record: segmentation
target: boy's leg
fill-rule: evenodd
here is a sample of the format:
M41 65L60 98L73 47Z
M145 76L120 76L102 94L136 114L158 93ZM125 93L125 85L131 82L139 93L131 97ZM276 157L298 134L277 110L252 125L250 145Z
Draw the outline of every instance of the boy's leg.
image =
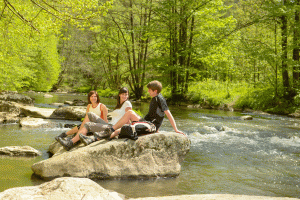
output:
M128 110L130 111L127 111L124 115L116 124L111 127L115 130L116 130L120 128L124 125L128 123L128 121L138 121L142 118L140 116L136 114L133 110Z
M120 130L122 129L118 129L116 130L111 134L110 138L114 138L116 136L120 134Z

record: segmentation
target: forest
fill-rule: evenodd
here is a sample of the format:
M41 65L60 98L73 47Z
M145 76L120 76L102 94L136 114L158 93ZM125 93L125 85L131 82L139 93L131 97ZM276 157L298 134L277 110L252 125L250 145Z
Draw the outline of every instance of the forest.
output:
M0 91L38 91L47 92L52 91L87 92L94 89L104 96L114 95L121 86L129 87L133 99L147 99L145 85L152 80L160 80L164 86L163 95L171 102L190 102L194 104L208 104L218 106L234 102L235 107L262 110L275 113L286 114L296 111L300 104L299 78L300 68L299 56L300 46L300 0L129 0L67 0L63 1L51 0L3 0L0 4L0 70Z

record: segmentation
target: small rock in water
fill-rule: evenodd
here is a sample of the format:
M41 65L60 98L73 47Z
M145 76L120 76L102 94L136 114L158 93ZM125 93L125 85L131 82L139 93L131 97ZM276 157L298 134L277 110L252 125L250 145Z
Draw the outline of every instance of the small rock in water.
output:
M20 122L20 125L23 127L38 127L43 125L48 124L48 122L41 118L37 118L25 117L27 118L23 118Z
M73 128L78 125L76 124L66 124L65 123L64 128Z
M46 94L45 93L44 98L52 98L54 96L50 94Z
M248 115L246 116L242 116L241 119L244 120L252 120L253 118L253 117Z
M8 147L4 147L0 148L0 153L1 155L16 156L39 156L43 154L39 151L29 146L6 146Z

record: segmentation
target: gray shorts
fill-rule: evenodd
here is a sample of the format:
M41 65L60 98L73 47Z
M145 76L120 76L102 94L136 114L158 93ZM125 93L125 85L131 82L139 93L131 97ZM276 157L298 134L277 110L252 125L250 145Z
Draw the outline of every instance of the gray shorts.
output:
M107 128L112 127L109 124L104 121L104 120L94 113L90 112L87 113L87 114L90 121L85 123L84 126L88 131L89 132L99 132L103 131Z

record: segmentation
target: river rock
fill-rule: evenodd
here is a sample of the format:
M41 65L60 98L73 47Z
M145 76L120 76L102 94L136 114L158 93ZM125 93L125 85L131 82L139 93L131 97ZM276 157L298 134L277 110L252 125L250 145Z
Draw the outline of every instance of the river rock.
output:
M282 197L276 197L260 196L244 195L224 194L196 194L194 195L182 195L174 196L154 197L134 198L130 198L127 200L183 200L181 199L188 200L300 200L296 198Z
M179 175L181 168L180 164L184 159L190 148L190 142L187 138L181 134L169 132L162 132L139 137L136 141L125 139L117 139L110 141L103 140L95 142L87 146L81 146L74 148L67 152L61 148L61 154L57 155L57 153L52 157L34 164L31 168L35 174L45 179L56 177L68 176L75 177L86 177L94 179L132 178L169 177L174 177Z
M9 92L7 93L1 93L0 96L0 100L14 102L23 104L28 105L32 105L34 104L34 100L31 98L27 96L13 92Z
M39 127L47 124L49 123L45 120L41 118L37 118L25 117L27 118L22 118L20 121L20 126L25 127Z
M58 107L63 107L64 105L64 103L51 103L50 105Z
M105 189L98 184L91 180L86 178L77 178L65 177L63 178L58 178L46 183L36 186L19 187L15 188L8 189L0 193L0 199L21 200L25 199L38 200L80 200L84 199L89 200L94 200L98 199L107 200L121 200L125 199L123 195L119 194L116 192L111 192Z
M88 104L88 102L83 100L77 99L75 99L72 104L74 106L85 106L85 108Z
M0 112L0 124L11 123L18 123L20 120L19 115L14 113L2 112Z
M21 106L19 107L21 111L21 112L24 116L28 116L38 118L50 118L54 111L55 111L55 107L54 109L52 108L40 108L32 106Z
M4 147L0 148L0 153L1 155L16 156L39 156L43 154L39 151L29 146L6 146L8 147Z
M252 120L254 118L252 116L248 115L247 116L243 116L242 115L241 120Z
M85 117L86 113L86 107L84 106L65 106L67 107L62 107L58 108L51 114L50 118L58 119L73 120L80 120Z
M52 98L54 96L50 94L45 93L47 94L44 94L44 98Z
M20 112L21 112L19 107L22 105L15 102L10 102L2 100L0 100L0 112L6 112L11 113L20 114Z
M289 117L300 118L300 110L299 109L295 111L295 112L288 115Z
M73 102L71 101L65 101L64 104L71 105L73 105Z

